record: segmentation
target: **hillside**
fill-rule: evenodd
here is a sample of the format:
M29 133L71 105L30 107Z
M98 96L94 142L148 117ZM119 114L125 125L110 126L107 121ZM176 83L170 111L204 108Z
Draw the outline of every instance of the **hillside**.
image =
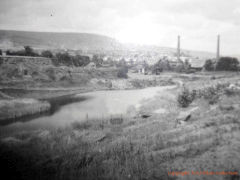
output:
M145 53L150 52L154 52L161 54L167 54L171 55L176 52L176 48L154 46L150 46L142 45L144 46L133 44L122 44L113 38L101 35L86 33L67 33L45 32L34 32L22 31L4 30L0 30L0 49L21 48L26 45L31 46L36 49L67 49L89 51L91 52L100 51L104 52L105 51L117 52L121 54L129 53L129 51L140 52L140 53L145 52ZM183 53L194 57L198 57L203 59L215 57L214 53L198 51L186 50L184 48Z
M35 48L46 49L74 49L79 50L77 49L88 50L112 50L119 47L121 45L117 41L112 38L105 36L93 34L85 33L66 33L44 32L34 32L20 31L4 30L0 30L0 48L9 48L13 47L18 48L27 45L31 46Z

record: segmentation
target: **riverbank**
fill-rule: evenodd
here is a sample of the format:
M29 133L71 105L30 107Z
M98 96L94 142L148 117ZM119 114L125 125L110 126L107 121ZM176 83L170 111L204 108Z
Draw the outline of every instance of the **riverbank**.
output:
M50 103L49 103L46 101L41 101L34 99L27 98L23 98L21 99L16 99L4 100L0 100L0 124L5 124L9 122L13 121L18 118L28 116L39 114L49 111L51 107Z
M93 91L108 90L121 90L140 89L148 87L162 86L173 85L174 83L170 78L166 79L162 79L161 77L150 77L152 78L142 80L134 78L113 80L96 79L91 81L91 86L81 87L75 87L43 88L29 88L25 89L13 88L4 88L0 89L2 99L0 99L0 111L1 119L0 117L1 124L9 124L19 119L21 121L25 118L29 119L32 117L43 115L47 113L53 113L59 108L64 105L74 102L82 101L82 98L77 98L74 94L80 94ZM32 104L25 103L28 101L35 102ZM111 84L111 86L108 85Z
M46 101L52 106L48 101L52 99L64 99L63 101L71 103L72 99L68 100L68 98L75 94L79 94L93 91L106 90L117 90L142 89L142 88L159 86L176 85L180 88L183 84L191 86L191 88L195 88L207 86L211 84L216 84L219 82L232 82L234 83L238 81L238 76L236 76L236 73L231 73L221 72L213 74L209 73L199 73L192 75L186 74L170 73L166 72L161 74L160 76L152 75L147 75L132 73L130 73L128 79L96 79L92 79L91 83L86 86L52 87L44 87L40 88L34 87L30 87L23 89L18 87L14 87L2 86L0 90L0 105L2 105L0 109L1 119L8 123L7 124L11 123L14 119L14 117L19 118L26 116L39 115L43 113L48 113L50 108L45 108L46 105L41 102ZM24 99L35 99L37 105L31 107L24 103ZM5 106L7 100L11 105ZM14 109L20 104L21 108L19 109ZM17 99L17 102L12 100Z
M116 123L108 119L96 120L92 119L81 122L76 122L66 127L55 130L39 130L32 132L24 132L0 140L0 162L5 165L2 172L9 172L8 177L20 179L91 179L131 179L135 180L142 179L190 179L194 180L201 179L214 180L239 179L240 165L240 158L239 154L240 148L239 138L240 134L240 120L239 107L240 93L237 91L228 92L225 88L218 92L219 98L214 104L209 103L209 99L202 98L196 99L186 108L178 106L176 99L178 89L168 89L148 100L144 102L139 110L132 117L130 113L120 121ZM221 175L188 175L181 177L168 172L198 172L232 172L235 174ZM199 86L203 86L200 82ZM198 82L193 81L194 84Z

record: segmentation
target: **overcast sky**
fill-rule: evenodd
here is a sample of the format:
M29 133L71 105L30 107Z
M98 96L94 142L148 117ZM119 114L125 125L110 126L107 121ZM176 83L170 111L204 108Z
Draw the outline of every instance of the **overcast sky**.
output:
M0 29L8 29L34 31L77 32L84 32L101 34L113 37L123 42L127 42L145 44L174 47L176 46L176 38L178 34L182 37L182 48L196 50L202 50L215 52L216 48L216 38L217 34L221 34L221 52L224 54L240 54L240 0L0 0Z

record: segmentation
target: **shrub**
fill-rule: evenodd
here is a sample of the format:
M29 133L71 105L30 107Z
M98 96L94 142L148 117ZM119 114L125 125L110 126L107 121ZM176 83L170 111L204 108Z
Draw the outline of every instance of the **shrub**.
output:
M52 58L53 56L52 52L48 50L44 50L46 51L42 51L41 56L48 58Z
M93 55L92 62L94 62L98 68L99 67L103 64L103 59L98 55Z
M72 58L74 66L78 66L77 67L81 66L85 66L89 64L90 62L90 58L87 56L75 55L77 56L75 56Z
M85 66L89 64L90 62L90 58L87 56L77 55L73 56L67 53L58 53L57 52L56 57L52 58L52 60L53 64L57 66L57 65L74 66L78 67L83 66Z
M25 54L27 56L40 56L35 52L34 51L30 46L24 46Z
M209 71L213 71L214 69L214 63L211 59L207 59L209 60L206 60L204 66L205 70Z
M118 70L117 77L122 78L128 78L127 71L128 73L128 71L127 67L123 67Z
M221 57L217 63L216 66L216 70L221 71L237 71L238 69L239 62L237 58L229 57Z
M189 89L188 90L185 86L179 95L178 94L178 98L177 96L178 105L181 107L185 108L189 106L195 98L196 96L196 91L194 91L190 92Z
M213 104L217 103L217 100L218 102L220 96L225 90L229 83L221 83L223 84L218 83L217 85L208 87L203 89L199 90L199 98L203 98L209 102L209 104Z
M20 56L31 56L35 57L39 56L39 54L35 52L34 51L30 46L24 46L24 50L14 51L7 50L6 53L7 55Z
M186 71L183 63L181 63L177 64L177 66L175 67L175 71L181 73L181 72L185 72Z
M62 64L68 66L74 65L73 64L72 56L67 53L57 53L56 56L56 60L55 58L56 64L60 65L58 64Z

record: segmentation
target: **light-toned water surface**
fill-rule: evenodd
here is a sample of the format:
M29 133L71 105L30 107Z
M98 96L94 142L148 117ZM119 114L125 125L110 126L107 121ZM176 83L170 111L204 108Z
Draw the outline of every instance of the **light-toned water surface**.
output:
M166 86L162 87L154 87L137 90L127 90L105 91L98 91L80 94L75 96L84 96L88 97L87 100L63 106L56 112L50 116L45 116L33 119L33 120L25 122L19 122L13 123L9 125L0 127L1 134L7 134L15 132L32 130L41 129L55 128L67 126L76 121L81 121L95 119L103 119L110 118L110 116L119 115L121 114L124 115L126 114L129 108L134 106L137 110L141 105L141 102L147 99L152 98L158 93L167 90L171 86Z

